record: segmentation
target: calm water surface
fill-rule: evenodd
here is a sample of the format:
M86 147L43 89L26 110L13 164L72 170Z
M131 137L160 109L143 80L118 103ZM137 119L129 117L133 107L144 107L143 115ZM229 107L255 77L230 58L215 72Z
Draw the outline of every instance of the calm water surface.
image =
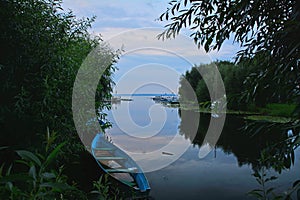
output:
M178 133L189 143L189 147L176 161L165 167L159 170L146 173L146 175L152 188L150 194L153 199L187 199L191 200L196 199L255 199L246 194L251 190L261 188L252 175L254 169L258 167L257 159L266 142L266 138L260 137L252 137L240 129L244 124L244 120L240 117L227 115L225 125L222 133L214 150L209 153L205 158L199 159L198 155L199 149L205 136L210 119L210 115L206 114L201 114L198 130L196 137L189 134L189 127L194 125L193 116L197 114L192 111L183 111L175 107L166 107L159 103L155 103L149 96L134 96L132 101L122 101L121 103L112 105L112 109L108 114L108 119L113 122L113 127L107 131L113 142L126 151L143 153L154 151L168 144L173 137ZM290 169L282 171L280 175L273 170L268 170L267 175L274 175L279 178L269 185L278 189L275 192L279 192L292 186L293 182L300 178L300 163L299 148L295 152L296 158L293 166ZM140 128L145 128L143 132L147 136L138 136ZM188 119L180 119L183 113L191 117ZM270 141L276 141L275 135ZM135 127L129 124L134 121Z

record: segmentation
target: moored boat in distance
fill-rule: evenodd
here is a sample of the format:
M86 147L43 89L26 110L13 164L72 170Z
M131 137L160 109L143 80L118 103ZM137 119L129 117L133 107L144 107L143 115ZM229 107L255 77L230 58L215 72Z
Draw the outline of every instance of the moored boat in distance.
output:
M156 96L152 98L155 102L164 103L175 104L179 104L179 99L177 95L173 94L166 94L164 95Z
M112 96L111 99L112 104L113 103L117 103L121 102L121 96Z
M139 192L146 193L150 191L150 186L146 177L141 168L137 164L130 156L113 144L107 140L103 133L98 133L95 137L92 142L91 149L92 154L96 160L101 169L115 179L124 185L129 187Z
M133 101L133 99L131 98L121 98L121 101Z
M171 104L179 104L179 98L176 96L172 96L174 97L169 98L168 102Z
M119 96L113 96L109 99L104 100L104 102L114 104L119 104L121 101L121 97Z
M154 96L152 99L155 101L160 101L164 98L163 97L162 95L158 96Z

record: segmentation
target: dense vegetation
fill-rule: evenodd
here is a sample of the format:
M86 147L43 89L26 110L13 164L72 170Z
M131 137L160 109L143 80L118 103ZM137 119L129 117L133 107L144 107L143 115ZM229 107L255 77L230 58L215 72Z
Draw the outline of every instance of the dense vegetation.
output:
M97 37L93 37L87 32L94 19L77 19L73 14L62 9L60 0L0 0L0 77L1 81L0 88L0 196L4 199L86 199L98 174L93 174L93 160L83 147L75 129L72 113L72 88L78 70L89 52L101 43L104 53L111 52L110 64L99 82L97 100L109 98L112 82L111 77L118 54L112 50ZM171 6L159 19L172 20L161 37L169 37L177 35L183 27L189 27L193 32L191 36L198 45L204 45L205 50L220 49L224 41L234 34L235 40L241 44L242 49L237 55L237 63L220 61L215 63L219 68L225 84L229 109L241 110L262 107L269 113L275 106L277 110L286 108L273 103L295 103L298 107L293 109L295 119L282 125L274 124L249 124L244 128L253 130L257 134L276 128L286 134L287 130L291 131L291 137L284 139L284 148L272 148L272 159L288 161L293 164L294 149L300 145L299 128L300 105L299 100L300 88L299 63L300 43L298 34L300 29L300 8L299 1L292 0L270 1L265 0L253 1L223 1L219 0L205 1L191 0L175 1L170 2ZM210 100L204 81L196 68L204 69L210 65L196 66L186 73L185 77L196 92L199 102L206 102ZM108 188L96 182L96 188ZM98 102L97 106L105 106Z
M244 128L246 134L254 135L268 135L269 141L276 129L285 137L275 145L270 145L261 151L261 157L257 160L260 164L253 175L262 188L249 192L258 199L293 199L288 191L285 195L273 195L273 188L267 188L266 183L277 177L266 177L266 170L270 167L283 169L284 165L294 163L294 151L300 144L300 105L299 101L300 89L299 85L300 81L299 69L300 59L300 39L298 35L300 31L300 0L281 0L275 1L263 0L251 1L211 0L207 1L195 0L171 0L167 9L160 17L160 21L170 21L165 27L165 31L157 37L164 39L176 37L184 27L192 32L190 36L195 42L198 47L203 46L206 52L215 49L219 50L227 39L234 38L234 42L240 43L241 50L237 52L235 65L222 62L217 63L224 80L227 91L229 109L249 109L250 105L255 108L262 107L268 112L279 115L285 109L294 111L288 114L293 118L283 123L267 122L263 119L248 123ZM197 74L197 67L195 67L184 75L189 80L197 95L200 102L208 100L208 93L202 77ZM292 191L297 191L299 199L300 193L300 180L294 182ZM189 99L189 94L184 94L186 85L181 84L181 94ZM205 73L205 68L209 68L209 64L205 66L199 66ZM296 104L291 107L287 107L281 103ZM273 161L284 161L282 165ZM244 84L240 84L245 77ZM283 148L278 147L283 144ZM279 108L280 112L276 112Z
M174 0L169 3L169 8L160 16L160 20L171 21L166 25L166 29L158 38L166 38L175 37L183 28L187 28L192 32L191 36L199 47L202 44L207 52L213 49L220 49L224 42L232 36L235 42L240 43L241 49L237 54L236 59L237 63L248 63L248 66L254 65L258 67L255 73L249 75L251 86L247 87L247 98L257 99L256 102L263 105L266 103L265 99L259 99L263 96L279 96L282 91L286 94L280 98L291 99L299 102L299 77L300 41L298 35L300 28L300 5L299 1L293 0L267 1L269 0L247 1L214 0L210 1L190 0Z
M77 19L71 12L62 10L60 0L0 0L0 77L1 81L0 88L0 128L1 132L0 139L0 146L6 146L0 149L0 177L1 199L47 199L56 197L63 198L75 198L82 199L82 195L70 195L61 191L74 191L73 187L67 185L76 185L86 189L84 185L84 181L91 185L93 180L78 181L82 175L87 179L92 175L82 174L93 170L82 168L85 160L85 165L93 167L93 161L85 151L76 132L72 116L72 90L77 72L83 61L92 49L102 43L100 37L93 37L87 32L95 18ZM110 96L112 82L110 78L115 69L114 65L118 55L110 49L108 45L103 44L102 48L105 52L109 51L112 55L109 65L99 83L97 97L97 101ZM30 151L18 151L23 148Z
M265 89L257 92L254 98L249 98L248 93L249 88L251 88L253 83L251 77L257 75L259 72L259 66L255 65L250 65L246 62L237 64L227 61L219 61L208 64L203 64L199 66L194 66L182 76L181 85L179 92L182 97L186 97L186 100L192 100L189 96L185 94L186 86L184 86L186 79L196 93L198 101L201 105L208 107L211 99L205 82L199 71L205 76L214 78L212 72L209 68L213 65L217 66L223 80L226 91L227 103L227 107L229 110L248 111L259 111L263 114L269 113L273 115L282 116L290 116L296 103L295 99L287 99L289 92L292 88L288 88L287 86L277 87L271 82L269 83L265 82ZM276 94L271 91L275 88L277 90ZM273 88L269 86L273 84ZM285 104L291 104L289 106Z

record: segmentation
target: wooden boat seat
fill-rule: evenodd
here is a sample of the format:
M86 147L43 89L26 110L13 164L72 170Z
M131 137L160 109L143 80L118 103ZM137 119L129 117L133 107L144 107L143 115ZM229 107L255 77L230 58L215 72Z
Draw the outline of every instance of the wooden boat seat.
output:
M98 160L125 160L128 158L122 157L108 156L96 156L98 157L94 157Z
M146 192L150 190L149 184L144 174L132 158L116 146L109 142L102 133L98 133L94 138L90 149L93 156L102 170L107 174L111 176L126 186L134 189L141 192Z
M112 173L132 173L136 171L138 169L136 168L115 168L113 169L107 169L106 168L107 172Z
M100 151L113 151L116 149L114 148L105 147L99 148L100 147L96 148L93 148L93 150Z

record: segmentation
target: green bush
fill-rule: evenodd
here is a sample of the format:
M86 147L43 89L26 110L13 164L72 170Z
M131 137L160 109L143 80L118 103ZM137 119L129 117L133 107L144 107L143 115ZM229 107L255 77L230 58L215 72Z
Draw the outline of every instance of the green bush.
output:
M71 11L65 12L61 7L61 1L57 0L24 0L20 1L10 0L0 1L0 16L1 20L0 27L0 55L0 81L1 79L0 90L1 97L0 104L0 128L2 133L0 137L0 144L5 145L33 146L36 147L44 137L42 133L46 132L46 127L60 133L60 141L76 138L75 130L72 117L72 90L77 72L83 61L91 50L101 43L101 38L97 37L91 37L88 30L95 18L77 19ZM109 97L111 90L111 75L115 69L113 65L118 55L111 52L114 56L110 59L111 64L105 72L103 77L99 83L99 99ZM107 51L111 51L108 47Z
M35 153L25 150L19 150L15 151L18 157L8 168L5 162L0 168L0 196L4 199L30 199L34 200L37 199L41 200L50 199L67 199L78 196L84 197L86 195L74 186L67 184L67 177L63 173L63 166L61 166L57 169L51 166L57 157L60 151L66 143L61 143L55 147L52 151L46 151L44 155L42 154Z
M279 104L273 103L271 104L267 104L266 107L261 109L261 112L267 113L268 115L277 116L290 117L295 109L296 107L296 105L294 104Z
M114 64L117 60L118 54L110 49L108 45L103 43L100 37L93 37L87 32L96 17L77 19L71 11L64 11L61 6L62 0L5 0L0 2L0 82L0 131L0 146L8 146L12 149L25 149L16 153L21 157L16 162L23 165L22 170L13 168L13 172L4 167L2 173L1 192L11 195L15 199L39 199L41 194L45 194L45 199L50 195L73 194L74 188L66 183L66 172L59 170L62 164L71 165L78 162L80 152L84 152L84 148L76 132L73 120L72 109L72 95L73 85L79 68L91 50L101 44L106 54L108 51L111 55L108 59L109 65L100 80L96 95L98 102L97 106L103 108L102 99L109 98L112 87L111 75L115 70ZM64 148L59 148L60 154L55 154L55 161L50 166L44 167L49 162L47 158L52 154L38 154L34 152L42 152L45 148L45 132L48 128L56 132L56 140L52 142L51 147L60 147L60 143L65 142ZM14 153L0 156L0 167L5 163L14 163ZM61 186L66 186L67 191L62 191ZM45 152L51 152L50 145ZM68 177L69 180L75 180L74 177ZM104 56L103 52L98 52Z

